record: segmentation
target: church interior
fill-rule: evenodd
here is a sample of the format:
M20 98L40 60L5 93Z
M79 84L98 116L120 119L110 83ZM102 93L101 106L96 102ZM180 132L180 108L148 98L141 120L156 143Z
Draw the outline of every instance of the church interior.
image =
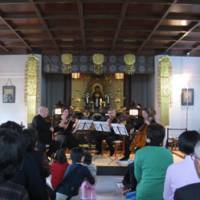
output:
M12 131L19 132L21 144L25 141L35 141L34 148L30 151L27 143L20 147L27 148L24 154L22 163L31 163L27 155L35 157L34 152L39 152L41 147L48 162L49 170L48 176L43 177L38 175L38 182L33 184L32 188L37 187L40 178L44 188L43 194L48 193L46 197L39 196L39 188L33 195L26 187L28 183L21 184L13 181L17 173L7 180L4 167L13 160L3 163L13 156L0 155L0 199L10 200L14 198L2 196L6 187L11 183L16 185L26 198L15 198L27 200L62 200L66 199L77 200L171 200L200 199L200 192L196 192L200 186L200 127L199 123L200 101L200 0L0 0L0 7L0 127L0 152L8 152L13 149L7 145L13 145L5 139ZM90 173L79 183L77 194L67 190L61 192L60 189L64 180L80 179L83 175L78 177L71 175L70 170L78 174L78 167L73 170L75 163L80 165L80 173ZM63 153L66 166L62 170L57 187L54 188L53 173L60 173L61 167L53 171L53 163L59 162L56 157L57 153ZM89 155L93 164L88 164L83 161ZM8 183L5 187L1 185L1 176L4 183ZM15 168L12 172L20 170L15 162ZM37 159L33 165L39 165ZM77 160L80 153L82 160ZM35 134L35 138L27 140ZM86 192L92 194L89 198ZM93 178L94 168L96 173Z

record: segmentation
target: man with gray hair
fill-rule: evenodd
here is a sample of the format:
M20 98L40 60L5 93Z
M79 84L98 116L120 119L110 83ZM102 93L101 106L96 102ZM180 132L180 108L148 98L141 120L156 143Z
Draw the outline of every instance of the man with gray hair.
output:
M175 191L174 200L186 200L190 199L195 200L199 200L200 198L200 140L195 146L194 151L194 155L192 155L193 161L194 159L194 164L197 174L199 178L199 182L197 183L192 184L188 185L185 186L180 188Z
M38 115L35 116L32 121L32 127L38 131L38 138L41 143L45 145L50 145L52 141L52 131L51 125L46 119L48 115L49 112L47 107L41 106L38 110Z

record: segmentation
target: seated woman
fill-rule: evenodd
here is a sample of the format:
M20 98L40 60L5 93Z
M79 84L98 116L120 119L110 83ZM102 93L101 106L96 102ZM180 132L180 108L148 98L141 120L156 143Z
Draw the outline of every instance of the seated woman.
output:
M185 131L179 136L178 141L179 150L185 154L185 158L181 162L171 165L167 170L166 176L165 180L164 193L163 195L165 200L173 200L174 198L174 194L175 190L186 185L194 183L200 182L200 179L197 174L194 164L194 162L191 156L194 152L194 148L196 144L200 139L200 135L198 132L194 131Z
M57 127L55 127L55 132L59 133L60 134L61 132L64 136L64 140L61 146L61 147L66 148L72 149L74 147L78 146L78 142L72 133L73 130L74 120L69 114L69 110L67 109L65 109L62 114L61 116L61 120Z
M134 171L137 182L136 193L136 200L161 200L163 195L164 181L167 168L173 161L172 155L170 151L161 146L165 135L165 129L160 124L153 123L147 127L147 146L140 149L136 152L134 163Z

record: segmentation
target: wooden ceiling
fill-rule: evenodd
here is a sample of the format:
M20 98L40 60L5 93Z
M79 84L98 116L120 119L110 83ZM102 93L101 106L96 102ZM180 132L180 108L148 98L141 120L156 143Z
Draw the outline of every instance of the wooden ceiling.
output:
M0 54L40 53L45 54L60 54L66 52L70 52L76 54L102 52L107 54L112 53L118 54L131 52L137 55L154 55L159 54L182 55L200 55L200 0L0 0Z

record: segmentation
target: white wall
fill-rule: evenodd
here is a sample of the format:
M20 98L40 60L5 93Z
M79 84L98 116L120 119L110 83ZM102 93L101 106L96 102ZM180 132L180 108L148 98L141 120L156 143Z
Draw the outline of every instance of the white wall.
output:
M25 66L28 55L3 55L1 56L0 57L0 123L7 122L5 121L11 120L19 123L23 122L24 125L28 124L27 123L27 118L26 107L24 101L24 77ZM2 100L2 86L6 84L8 79L11 79L12 83L12 84L16 86L16 92L15 103L3 103ZM40 70L41 68L41 56L37 55L38 58L40 62Z
M171 59L172 67L172 96L170 108L170 122L169 127L174 128L186 128L186 112L187 107L181 105L181 89L184 88L193 88L194 90L194 105L192 106L188 106L188 123L187 128L193 130L200 130L200 120L199 116L200 112L200 57L187 57L171 56L170 59ZM155 60L156 66L156 70L158 66L158 61L160 56L156 56ZM182 74L189 74L188 84L186 78L186 77ZM156 108L158 108L157 101L156 103Z

